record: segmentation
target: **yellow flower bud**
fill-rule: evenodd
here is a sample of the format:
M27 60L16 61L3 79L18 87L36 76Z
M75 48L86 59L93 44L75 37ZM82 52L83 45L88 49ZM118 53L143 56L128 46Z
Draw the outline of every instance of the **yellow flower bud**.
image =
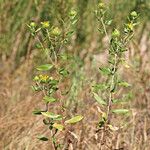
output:
M35 76L33 80L35 81L39 81L39 77L37 76Z
M129 30L133 31L133 29L134 25L132 23L128 23L127 26L129 29Z
M36 23L35 22L31 22L30 25L32 27L36 27Z
M69 14L69 16L74 17L78 14L77 13L75 10L71 10Z
M120 31L116 29L112 32L112 37L114 37L115 38L120 36Z
M46 22L41 22L42 28L47 28L51 25L49 25L49 21L44 21Z
M51 34L55 36L59 36L61 34L61 30L57 27L55 27L51 32Z
M133 11L129 14L133 17L137 17L138 15L136 11Z
M98 6L100 9L104 9L105 8L105 4L100 2L98 5Z

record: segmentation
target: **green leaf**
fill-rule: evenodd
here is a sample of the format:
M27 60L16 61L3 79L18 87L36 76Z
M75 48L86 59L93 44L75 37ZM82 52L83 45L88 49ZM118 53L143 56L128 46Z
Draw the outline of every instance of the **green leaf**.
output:
M112 110L113 113L118 114L125 114L129 113L129 110L127 109L116 109Z
M41 115L41 113L42 111L38 109L35 110L31 112L35 115Z
M109 75L111 72L110 68L106 67L101 67L103 68L99 68L100 72L105 75Z
M55 102L57 100L55 98L47 96L46 96L42 99L47 103Z
M46 71L50 70L53 66L52 64L43 64L45 65L41 65L35 68L39 71Z
M59 130L60 131L62 131L64 128L64 126L60 124L56 123L55 124L54 122L53 127Z
M69 72L64 68L62 68L59 70L59 74L63 76L63 77L67 77L69 74Z
M109 87L104 83L100 83L102 84L95 84L93 87L95 91L101 90L102 91L107 89Z
M37 137L38 139L44 141L48 141L48 138L44 136L41 135Z
M120 81L118 84L119 86L130 87L132 85L124 81Z
M95 93L93 92L95 100L100 104L105 105L107 105L107 103L100 97Z
M31 89L34 91L40 91L42 89L40 87L36 86L32 85L34 86L31 86Z
M73 21L72 24L72 25L76 24L78 20L77 19Z
M70 36L74 33L74 31L70 31L65 35Z
M65 123L73 124L78 122L82 120L83 118L83 116L79 115L80 116L76 116L70 119L65 121Z
M59 119L63 117L60 115L54 114L50 112L41 112L42 114L43 115L52 119Z

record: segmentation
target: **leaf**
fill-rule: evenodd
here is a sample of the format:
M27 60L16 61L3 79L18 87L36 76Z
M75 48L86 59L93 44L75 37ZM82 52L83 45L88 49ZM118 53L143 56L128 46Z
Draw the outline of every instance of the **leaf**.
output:
M35 115L41 115L41 113L42 111L38 109L31 112Z
M69 73L66 69L62 68L59 70L59 74L63 76L63 77L67 77L69 74Z
M107 105L107 103L100 97L95 93L93 92L95 100L100 104L105 105Z
M113 113L118 114L125 114L129 113L129 110L127 109L116 109L112 110Z
M54 122L53 127L59 130L60 131L62 131L64 128L64 126L60 124L56 123L55 124Z
M47 118L45 119L44 117L43 122L46 126L47 125L51 124L49 120L49 118Z
M50 70L53 66L52 64L43 64L45 65L41 65L35 68L39 71L46 71Z
M72 25L76 24L78 20L77 19L73 21L72 24Z
M60 115L54 114L50 112L41 112L42 114L43 115L52 119L59 119L63 117Z
M74 31L70 31L65 35L70 36L74 33Z
M93 85L94 90L96 91L101 90L102 91L107 89L109 87L104 83L99 83L101 84L97 84Z
M44 136L41 135L37 137L38 139L44 141L48 141L48 138Z
M120 81L118 84L121 86L128 87L130 87L132 85L124 81Z
M78 122L82 120L83 118L83 116L79 115L80 116L76 116L70 119L65 121L65 123L68 123L73 124Z
M40 91L41 90L40 87L36 86L31 86L31 89L34 91Z
M105 75L109 75L111 73L110 68L106 67L101 67L103 68L99 68L100 72Z
M52 97L46 96L42 99L47 103L51 103L56 101L56 99Z

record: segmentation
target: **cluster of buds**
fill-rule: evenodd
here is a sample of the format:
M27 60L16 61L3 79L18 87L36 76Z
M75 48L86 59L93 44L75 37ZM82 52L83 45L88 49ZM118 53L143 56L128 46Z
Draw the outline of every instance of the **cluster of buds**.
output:
M46 83L50 81L51 79L52 81L52 77L50 77L47 75L43 75L39 74L41 75L35 76L33 80L37 82L44 83Z
M41 22L42 28L49 28L50 24L49 25L49 21L43 21L45 22Z
M137 24L137 20L138 16L137 12L133 11L130 13L130 15L128 19L129 22L126 24L125 25L125 30L124 28L125 33L132 33L134 29L134 28Z
M61 34L61 30L57 27L54 27L52 31L51 32L52 35L55 36L59 36Z

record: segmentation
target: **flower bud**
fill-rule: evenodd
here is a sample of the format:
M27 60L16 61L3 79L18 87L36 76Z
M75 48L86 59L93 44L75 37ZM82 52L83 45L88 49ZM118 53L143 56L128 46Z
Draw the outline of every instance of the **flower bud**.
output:
M100 9L104 9L105 7L104 3L101 3L101 1L98 5L98 6Z
M133 17L137 17L138 15L136 11L133 11L129 14Z
M114 37L115 38L120 36L120 31L116 29L112 32L112 37Z
M37 76L35 76L33 80L35 81L39 81L39 77Z
M71 17L75 17L77 14L78 13L74 10L71 10L69 13L70 18Z
M132 23L128 23L130 24L127 24L128 29L131 31L133 31L134 25Z
M61 30L57 27L55 27L51 32L51 34L55 36L59 36L61 34Z
M36 27L36 23L32 21L30 24L31 27Z
M46 22L41 22L42 28L48 28L49 26L49 21L44 21Z

